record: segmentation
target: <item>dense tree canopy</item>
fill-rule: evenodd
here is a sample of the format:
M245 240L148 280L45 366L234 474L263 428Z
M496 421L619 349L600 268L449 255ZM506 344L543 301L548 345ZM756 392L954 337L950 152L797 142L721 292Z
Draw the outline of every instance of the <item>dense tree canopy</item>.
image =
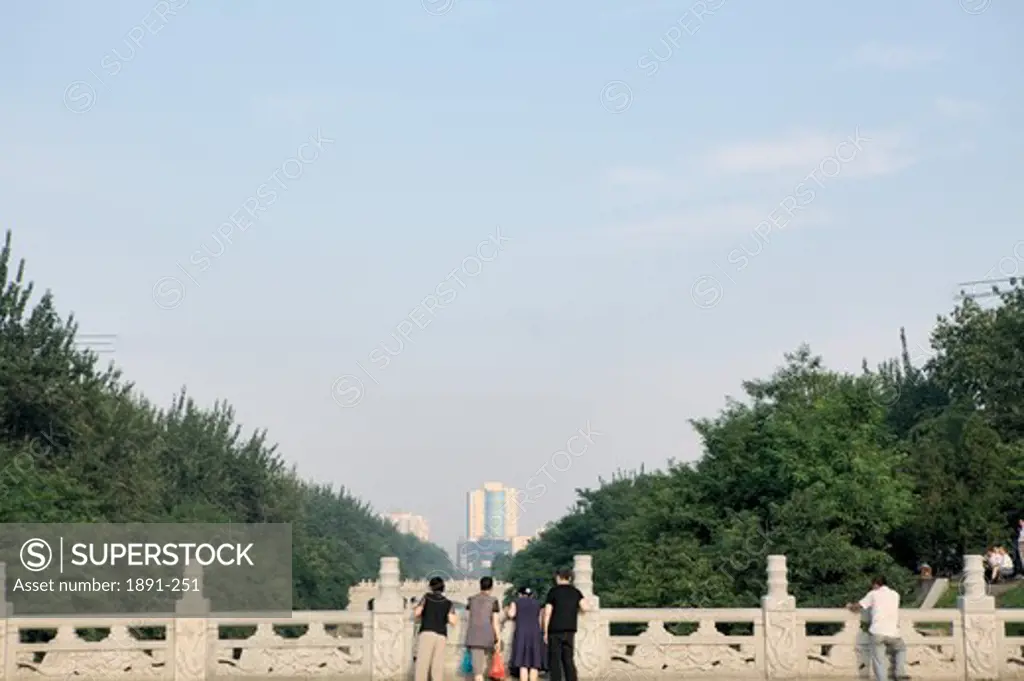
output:
M915 367L901 332L902 356L856 376L829 370L805 347L786 357L784 365L767 379L746 382L744 401L729 401L717 417L692 422L704 443L704 456L694 464L671 463L665 471L619 475L594 490L581 490L575 509L502 567L503 577L544 590L554 568L570 565L575 552L594 555L596 590L608 606L754 606L765 591L766 556L787 554L792 592L804 606L839 605L864 592L870 576L881 573L908 593L918 565L926 562L941 574L959 571L964 553L982 553L987 545L1006 542L1024 504L1024 290L1003 295L1000 305L984 308L969 299L938 323L932 334L930 360Z
M347 491L303 482L267 441L265 431L244 435L230 407L222 403L204 410L183 393L167 409L146 402L113 368L102 369L95 354L75 347L76 322L60 316L49 291L36 299L24 275L24 261L13 270L9 232L0 255L0 522L182 522L293 523L294 606L298 608L340 608L346 605L348 587L360 579L375 578L381 555L399 556L405 576L416 577L450 567L448 556L438 547L401 533Z

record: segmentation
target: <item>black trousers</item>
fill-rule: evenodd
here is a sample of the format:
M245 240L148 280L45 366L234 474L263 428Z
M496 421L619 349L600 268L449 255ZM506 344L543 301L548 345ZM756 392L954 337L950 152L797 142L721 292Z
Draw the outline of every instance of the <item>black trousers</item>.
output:
M563 671L564 673L564 681L577 681L578 679L574 656L575 652L574 640L576 632L549 632L548 640L549 676L549 681L563 681Z

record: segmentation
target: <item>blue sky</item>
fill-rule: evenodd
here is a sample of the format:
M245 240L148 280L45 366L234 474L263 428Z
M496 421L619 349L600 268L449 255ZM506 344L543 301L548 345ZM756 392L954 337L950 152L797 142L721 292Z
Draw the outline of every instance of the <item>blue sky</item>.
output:
M117 335L113 357L146 395L164 404L183 383L201 402L229 399L246 426L264 427L307 476L346 485L378 507L423 513L446 548L465 527L465 491L489 479L546 490L524 507L522 526L528 531L561 514L580 488L616 470L697 457L701 449L686 420L715 413L743 379L766 374L803 341L835 367L852 369L895 353L900 325L923 347L936 314L949 311L957 282L1024 270L1019 215L1024 7L1006 0L749 3L740 0L525 3L466 0L389 3L133 1L99 3L8 3L0 39L6 69L0 130L0 201L31 276L81 319L85 333ZM567 467L551 457L587 423L599 436Z

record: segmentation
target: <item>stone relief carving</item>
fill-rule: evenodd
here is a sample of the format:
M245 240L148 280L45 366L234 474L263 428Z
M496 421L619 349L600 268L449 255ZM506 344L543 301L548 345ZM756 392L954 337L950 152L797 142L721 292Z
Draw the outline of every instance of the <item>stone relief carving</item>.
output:
M955 655L954 645L907 644L907 667L916 674L924 673L930 676L959 676L962 665ZM865 647L865 657L870 659L870 647Z
M1024 678L1024 646L1019 641L1011 643L1004 644L1002 659L1004 660L1003 669L1000 670L1004 677L1017 678Z
M757 669L753 640L749 643L736 644L716 630L712 621L702 622L698 631L688 636L676 636L665 630L663 621L656 620L650 622L630 655L628 645L613 646L613 656L617 661L626 663L639 670L674 673L724 671L738 672Z
M327 633L323 623L310 623L306 633L296 639L287 639L275 633L271 624L260 624L252 637L245 639L246 647L238 647L229 640L217 642L216 656L220 673L230 676L303 676L365 674L365 641L361 639L343 639Z
M180 618L175 621L174 628L174 676L176 681L205 680L209 646L207 642L207 621L203 619Z
M404 632L406 628L406 619L403 614L393 616L376 616L374 619L372 643L373 647L373 658L372 672L375 678L387 679L397 677L402 673L404 665Z
M604 647L605 643L603 633L609 625L601 619L599 613L580 616L579 623L580 630L577 634L576 645L576 660L578 671L584 675L594 675L604 667L604 663L608 658L607 652ZM510 646L505 649L510 650Z
M323 648L303 647L261 648L243 649L240 659L233 659L230 649L219 651L218 658L219 674L230 676L270 676L274 677L317 676L341 676L353 674L365 674L363 650L362 646L357 645L349 647Z
M39 662L37 653L19 651L16 657L17 678L105 678L121 676L126 677L162 677L171 675L167 665L167 650L165 641L154 641L151 648L141 646L139 641L132 637L125 626L114 626L107 637L97 644L84 642L71 626L59 628L57 636L48 644L55 647L66 646L96 645L97 650L60 650L46 651ZM123 649L107 649L108 646L119 646Z
M774 611L770 610L765 613L766 647L766 664L770 674L779 677L796 675L801 671L802 662L806 657L806 643L800 634L803 624L799 619L795 610Z
M993 612L983 614L969 614L965 616L965 648L968 677L977 679L998 678L1000 669L997 659L997 621Z
M867 669L869 651L863 647L863 635L859 627L859 622L847 622L841 631L832 636L804 636L807 663L805 669L808 675L813 677L817 673ZM806 622L797 619L797 634L802 626L806 629Z

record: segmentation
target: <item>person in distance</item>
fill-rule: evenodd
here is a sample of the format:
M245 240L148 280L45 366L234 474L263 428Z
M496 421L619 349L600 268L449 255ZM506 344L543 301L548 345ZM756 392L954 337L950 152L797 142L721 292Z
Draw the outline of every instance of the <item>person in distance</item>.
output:
M467 600L467 629L465 645L470 652L472 661L472 673L475 681L484 681L492 653L500 647L500 615L501 609L498 599L491 594L493 587L493 579L487 576L480 579L480 592Z
M454 611L452 602L444 596L445 584L441 577L433 577L429 582L429 591L414 608L414 617L420 621L414 675L415 681L443 681L448 627L457 623L457 616Z
M578 614L586 611L583 594L572 584L572 572L568 570L559 570L555 576L556 584L548 593L544 610L543 620L544 642L548 648L549 681L562 681L564 675L565 681L578 681L578 676L574 658L575 650L575 637L578 627Z
M514 669L518 668L520 681L537 681L540 670L546 668L545 653L541 630L543 617L540 604L534 597L532 589L523 586L518 592L518 598L507 607L507 619L514 621L515 625L509 666Z
M893 673L892 678L898 681L909 679L906 673L906 645L900 634L900 594L888 587L885 577L879 576L872 581L872 589L858 602L846 605L851 611L858 613L868 609L870 613L870 624L869 631L872 641L872 665L876 681L889 681L890 665Z

